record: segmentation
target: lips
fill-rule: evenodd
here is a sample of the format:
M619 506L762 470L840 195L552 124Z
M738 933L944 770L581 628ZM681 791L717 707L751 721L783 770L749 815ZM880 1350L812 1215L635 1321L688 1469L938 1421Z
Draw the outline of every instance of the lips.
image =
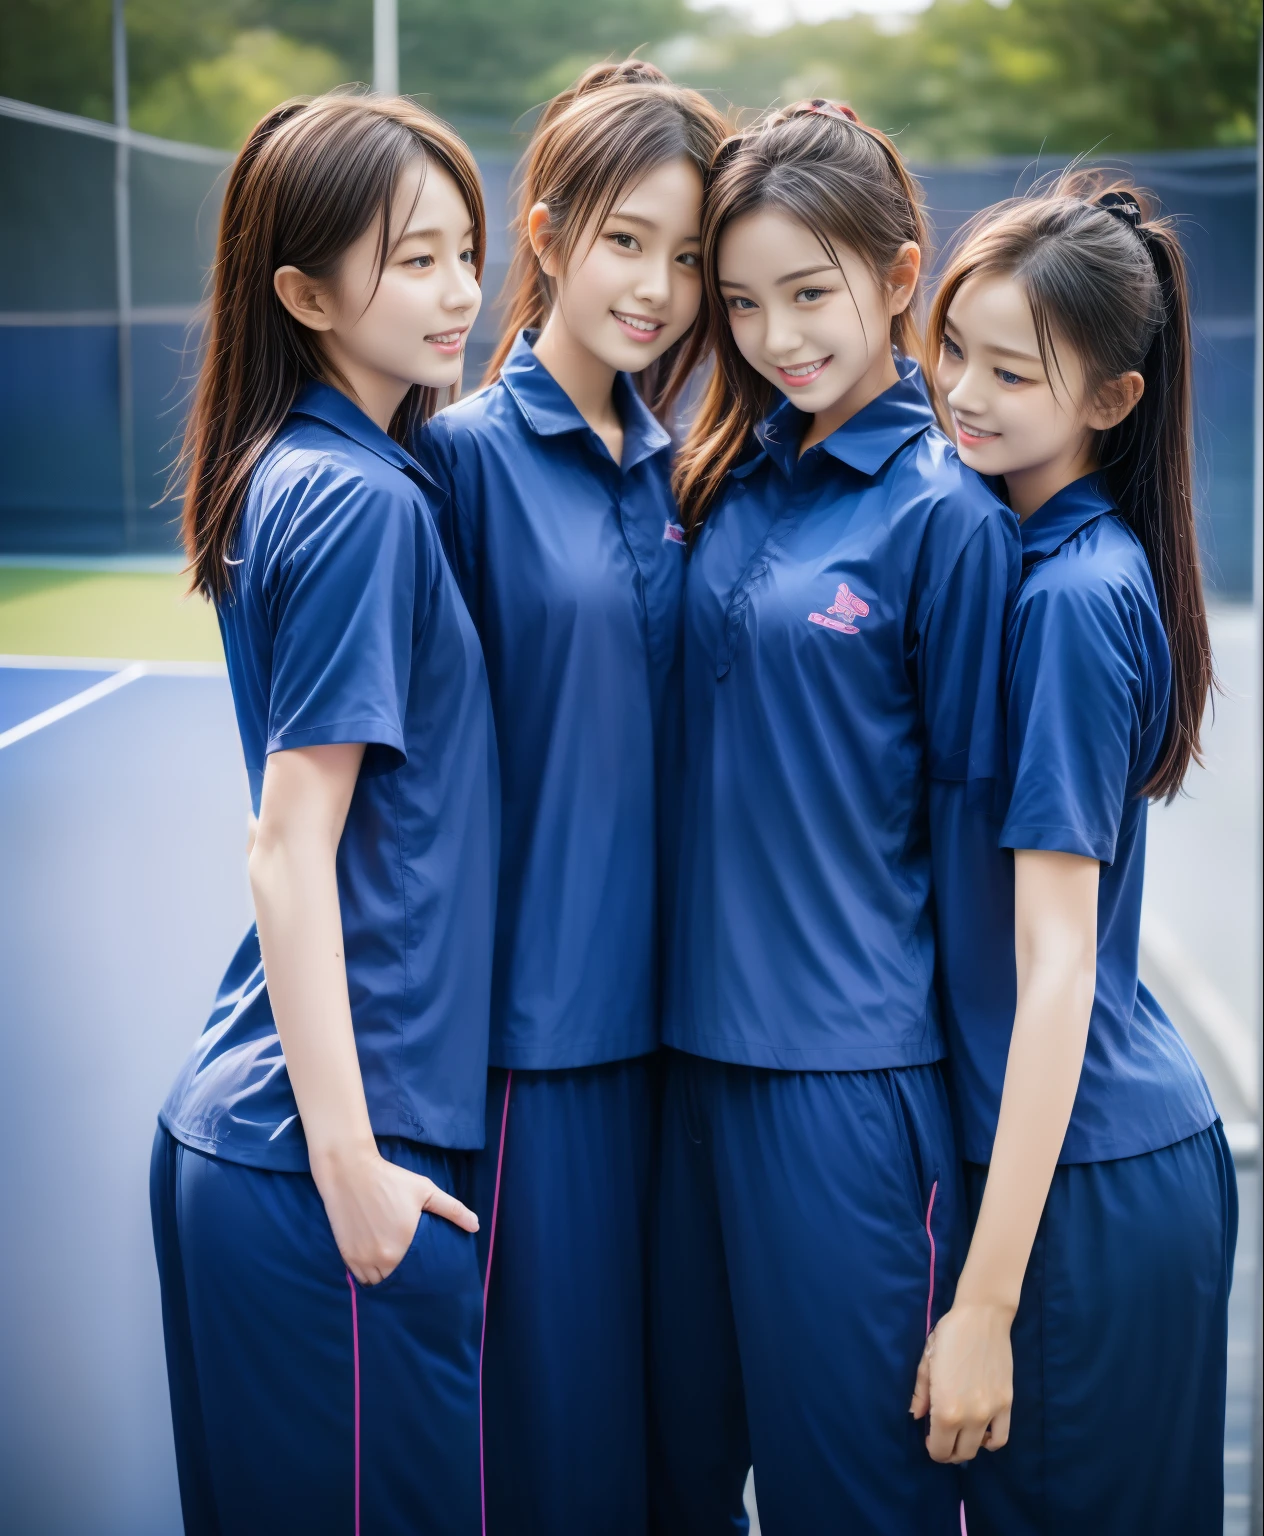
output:
M832 354L811 362L783 367L778 366L776 370L785 386L789 388L800 388L815 382L823 373L832 361Z
M1001 434L969 427L958 418L954 418L959 446L974 448L982 446L998 438Z
M664 323L645 317L624 312L610 311L613 317L623 331L629 338L642 343L654 341L664 328Z
M449 355L454 355L462 350L468 327L462 327L441 333L436 333L426 336L425 340L439 352Z

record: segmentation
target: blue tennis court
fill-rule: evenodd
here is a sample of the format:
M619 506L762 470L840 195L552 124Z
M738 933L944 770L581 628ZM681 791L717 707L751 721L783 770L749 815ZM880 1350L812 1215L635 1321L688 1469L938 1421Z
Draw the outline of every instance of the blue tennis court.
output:
M0 1041L0 1217L11 1242L0 1276L0 1467L0 1528L27 1536L175 1536L180 1524L147 1197L148 1158L156 1110L191 1039L201 1026L223 967L251 917L245 865L246 785L226 676L214 666L53 661L0 657L0 962L6 1026ZM1258 1172L1240 1169L1243 1222L1231 1323L1226 1532L1245 1532L1254 1322L1251 1308Z

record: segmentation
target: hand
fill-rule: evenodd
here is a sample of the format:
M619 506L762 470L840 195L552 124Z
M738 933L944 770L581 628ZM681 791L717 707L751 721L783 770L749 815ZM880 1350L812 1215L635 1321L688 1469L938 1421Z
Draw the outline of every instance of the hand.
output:
M479 1229L475 1214L427 1178L391 1163L373 1145L348 1158L312 1159L312 1169L340 1253L348 1269L360 1284L371 1286L380 1283L397 1267L410 1247L423 1214L444 1218L471 1234Z
M1013 1365L1010 1332L1013 1310L993 1304L958 1304L940 1320L928 1340L919 1367L910 1410L916 1420L930 1413L930 1432L927 1439L927 1451L936 1462L962 1463L973 1459L981 1446L989 1450L999 1450L1008 1440L1013 1393Z

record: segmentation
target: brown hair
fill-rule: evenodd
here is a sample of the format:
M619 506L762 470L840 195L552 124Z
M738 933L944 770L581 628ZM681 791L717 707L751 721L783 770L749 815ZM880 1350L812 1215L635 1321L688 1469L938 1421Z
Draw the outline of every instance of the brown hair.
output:
M714 346L716 363L694 423L676 462L674 481L683 524L695 535L753 428L770 409L776 390L742 358L732 336L718 274L719 241L728 223L764 208L780 210L812 231L833 263L838 261L835 241L855 251L884 283L901 247L911 241L927 252L929 241L919 187L885 134L859 122L850 110L816 98L773 113L748 132L732 136L722 145L712 168L704 204L702 239L705 327L699 327L693 346L695 359ZM921 360L921 342L912 306L892 318L890 340L898 351Z
M532 248L527 229L528 211L539 202L547 205L554 242L563 268L569 262L585 232L601 225L627 190L658 166L683 158L695 164L703 178L727 128L721 114L699 93L675 85L653 65L632 58L621 63L595 65L544 107L519 173L519 207L514 223L515 247L505 288L505 331L483 377L485 384L496 379L520 330L544 325L553 302L553 288ZM687 336L636 377L638 390L660 417L668 412L686 378L677 365L686 348Z
M1049 380L1059 372L1057 348L1069 345L1083 364L1090 398L1111 380L1136 370L1146 382L1140 401L1120 425L1098 434L1094 453L1121 514L1140 540L1150 565L1172 660L1171 707L1160 757L1142 794L1170 799L1179 791L1191 762L1201 762L1200 723L1214 675L1195 529L1192 463L1191 355L1188 282L1180 242L1170 221L1153 217L1150 201L1129 184L1100 172L1074 169L1034 195L1001 203L979 215L963 230L933 302L930 335L939 345L950 305L965 280L976 275L1011 275L1025 290Z
M457 181L475 226L475 267L481 278L485 253L486 222L477 168L466 146L444 123L408 100L338 94L284 102L257 124L232 166L221 215L204 355L176 473L187 476L181 527L194 589L219 600L228 589L233 540L252 471L282 423L304 383L313 378L337 380L315 334L292 317L274 294L273 275L288 264L317 279L331 278L348 248L375 222L380 223L379 276L392 249L391 211L400 174L418 159L442 166ZM391 421L390 434L399 441L437 408L442 391L413 386Z

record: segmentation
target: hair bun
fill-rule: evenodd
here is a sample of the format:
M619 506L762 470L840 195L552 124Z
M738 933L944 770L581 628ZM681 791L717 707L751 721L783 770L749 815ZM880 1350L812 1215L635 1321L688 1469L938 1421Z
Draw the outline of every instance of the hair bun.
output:
M1143 214L1139 203L1135 196L1129 193L1112 190L1099 195L1094 201L1095 206L1126 223L1135 230L1139 230L1143 222Z

